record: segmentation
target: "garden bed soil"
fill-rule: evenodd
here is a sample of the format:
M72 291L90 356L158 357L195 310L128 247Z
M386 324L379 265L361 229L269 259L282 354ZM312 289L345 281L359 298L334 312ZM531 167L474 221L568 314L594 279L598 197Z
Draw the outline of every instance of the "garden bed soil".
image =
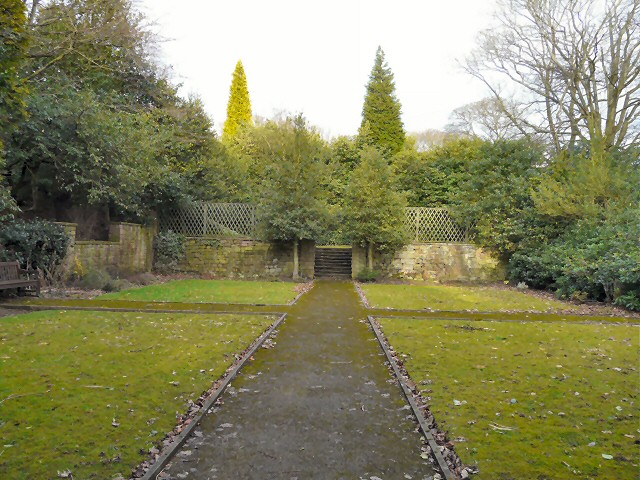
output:
M21 314L29 313L29 310L9 309L0 307L0 318L9 316L13 316Z

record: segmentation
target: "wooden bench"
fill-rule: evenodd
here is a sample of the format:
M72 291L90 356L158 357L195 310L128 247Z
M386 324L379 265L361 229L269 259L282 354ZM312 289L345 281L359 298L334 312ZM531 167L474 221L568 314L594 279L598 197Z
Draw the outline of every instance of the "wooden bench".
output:
M13 288L17 288L19 295L23 294L27 288L38 296L40 295L40 282L38 272L35 270L27 270L21 269L18 261L11 262L0 262L0 290Z

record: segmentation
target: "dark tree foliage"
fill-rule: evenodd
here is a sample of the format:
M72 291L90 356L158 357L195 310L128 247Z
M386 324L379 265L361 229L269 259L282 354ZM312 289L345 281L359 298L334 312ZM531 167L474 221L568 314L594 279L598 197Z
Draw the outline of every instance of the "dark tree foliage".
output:
M538 166L542 163L542 152L534 146L524 141L498 141L496 142L482 142L475 158L469 162L467 179L460 185L454 201L454 212L459 222L475 226L476 241L488 248L505 260L525 241L530 241L535 227L537 216L531 196L531 188L539 174Z
M161 68L152 60L153 38L145 28L145 20L129 0L52 0L45 2L35 2L28 25L29 49L22 59L22 80L30 90L24 98L27 115L13 120L11 135L6 135L7 171L13 193L26 215L62 220L77 220L69 217L74 210L104 212L103 216L125 220L140 221L155 215L157 211L189 202L194 198L206 199L225 194L209 184L225 154L199 99L181 99Z
M25 3L21 0L4 0L0 8L0 142L6 140L4 136L11 125L24 111L24 102L23 98L26 93L26 86L20 75L20 71L25 59L28 40L26 29L27 23Z
M406 193L409 206L438 207L446 207L455 203L455 198L458 194L460 185L468 179L470 166L473 161L479 157L481 148L485 142L477 139L456 139L445 142L442 146L436 147L424 152L408 149L403 150L393 157L392 162L397 175L399 188Z

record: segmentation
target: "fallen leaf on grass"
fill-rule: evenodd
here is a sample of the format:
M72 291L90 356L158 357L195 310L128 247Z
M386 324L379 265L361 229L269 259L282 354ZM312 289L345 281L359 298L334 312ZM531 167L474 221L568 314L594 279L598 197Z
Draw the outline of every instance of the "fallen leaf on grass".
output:
M500 432L505 431L511 431L517 428L515 427L510 427L502 425L495 423L490 423L489 426L493 429Z

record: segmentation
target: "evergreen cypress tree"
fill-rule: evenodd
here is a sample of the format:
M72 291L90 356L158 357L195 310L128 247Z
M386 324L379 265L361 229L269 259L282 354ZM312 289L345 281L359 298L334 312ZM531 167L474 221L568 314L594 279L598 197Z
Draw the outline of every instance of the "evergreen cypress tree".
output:
M253 125L252 111L248 88L247 81L242 62L238 61L233 74L227 111L227 118L224 125L223 140L229 140L234 138L242 125Z
M405 141L405 133L401 117L401 105L395 94L395 87L394 76L385 60L383 50L378 46L374 65L369 78L362 113L362 121L359 133L361 143L375 146L383 151L392 155L401 150Z

